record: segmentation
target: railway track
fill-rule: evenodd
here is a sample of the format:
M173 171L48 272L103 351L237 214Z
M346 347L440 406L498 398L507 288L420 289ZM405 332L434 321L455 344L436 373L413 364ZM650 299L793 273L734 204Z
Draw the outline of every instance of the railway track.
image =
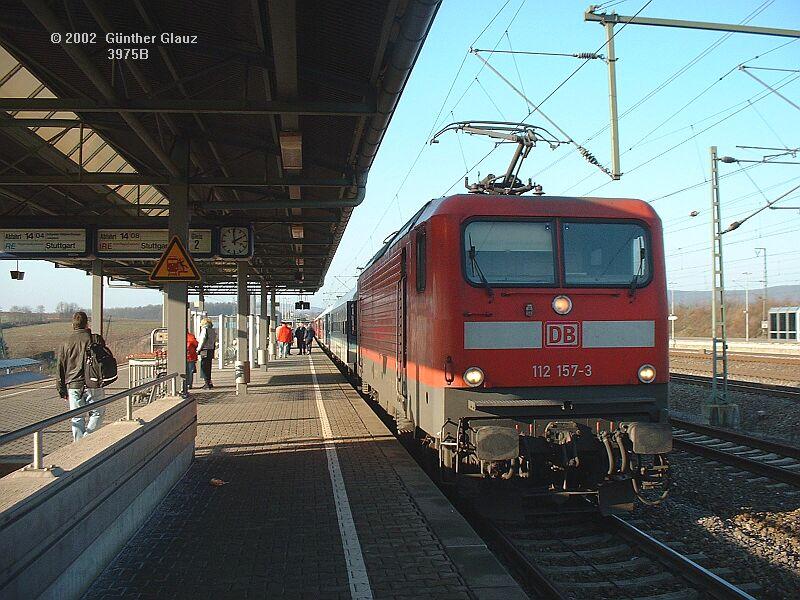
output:
M595 512L542 514L526 518L525 524L484 521L484 532L531 590L540 597L560 599L593 598L612 598L682 600L700 598L749 599L754 598L747 591L725 580L733 571L721 570L717 573L699 564L709 559L700 553L686 555L654 538L625 520L615 517L602 518ZM747 589L758 587L748 584Z
M728 386L729 390L736 391L767 394L775 396L800 399L800 387L777 385L748 381L728 379ZM670 381L678 383L682 383L707 386L710 386L712 378L708 376L693 375L680 373L670 373Z
M524 519L503 520L487 517L473 502L460 496L457 484L444 485L440 486L492 548L526 585L531 597L563 600L621 598L644 600L685 600L705 598L755 600L749 592L759 592L760 586L754 583L737 585L725 580L735 572L728 568L716 569L702 565L711 561L700 552L682 553L681 543L667 545L620 517L601 517L594 506L579 512L538 513L525 511ZM416 449L409 451L429 474L435 471Z
M672 418L674 447L722 463L781 482L800 487L800 448L756 438L732 431Z

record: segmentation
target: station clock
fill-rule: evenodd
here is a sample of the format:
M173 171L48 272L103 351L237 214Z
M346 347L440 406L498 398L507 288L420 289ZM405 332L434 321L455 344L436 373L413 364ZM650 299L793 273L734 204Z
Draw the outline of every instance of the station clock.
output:
M229 227L220 227L219 232L219 253L221 257L230 258L244 258L250 256L251 242L251 233L249 227L234 226Z

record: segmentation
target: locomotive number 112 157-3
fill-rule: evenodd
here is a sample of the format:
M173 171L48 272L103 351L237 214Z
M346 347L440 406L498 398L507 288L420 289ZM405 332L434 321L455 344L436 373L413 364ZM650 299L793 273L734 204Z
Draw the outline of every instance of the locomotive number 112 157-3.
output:
M592 374L592 365L588 364L583 365L573 364L557 364L555 365L533 365L533 378L540 378L563 377L572 377L581 376L590 377Z

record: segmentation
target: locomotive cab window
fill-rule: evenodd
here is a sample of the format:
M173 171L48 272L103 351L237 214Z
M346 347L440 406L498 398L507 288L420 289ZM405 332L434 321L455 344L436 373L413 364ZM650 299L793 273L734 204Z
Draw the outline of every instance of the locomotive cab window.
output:
M583 222L563 223L562 229L564 253L565 285L588 286L642 286L648 283L651 275L650 262L650 250L647 232L641 225L633 223Z
M472 221L464 229L465 274L469 282L479 285L553 285L555 281L554 245L552 232L553 227L551 222L517 221Z

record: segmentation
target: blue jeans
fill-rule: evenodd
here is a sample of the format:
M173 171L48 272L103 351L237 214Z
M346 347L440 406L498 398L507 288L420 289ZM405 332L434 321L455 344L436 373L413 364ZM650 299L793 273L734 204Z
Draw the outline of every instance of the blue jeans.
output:
M279 342L280 358L284 358L287 356L289 345L289 343L285 342Z
M196 361L187 361L186 377L187 387L192 389L193 383L193 378L196 371Z
M77 416L71 419L72 432L74 441L76 441L98 429L101 425L105 409L101 406L99 409L92 410L86 415ZM82 407L104 398L104 392L103 388L93 389L88 388L83 390L77 389L68 389L68 395L69 405L71 410ZM88 420L84 419L88 416Z

